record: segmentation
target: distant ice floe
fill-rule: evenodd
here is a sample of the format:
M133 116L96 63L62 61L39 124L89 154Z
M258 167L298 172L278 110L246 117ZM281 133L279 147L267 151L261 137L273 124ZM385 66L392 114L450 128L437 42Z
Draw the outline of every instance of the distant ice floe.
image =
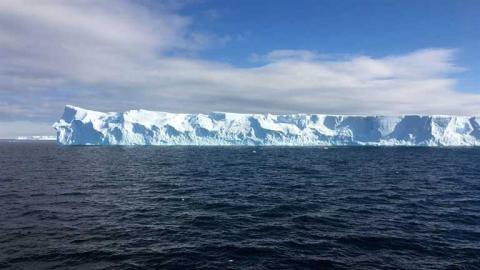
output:
M118 113L114 112L104 113L67 105L60 120L53 125L57 132L58 143L65 145L257 145L302 146L366 145L377 146L480 146L480 117L470 116L425 115L375 116L304 114L273 115L269 114L246 114L215 112L208 114L181 114L140 110L132 110Z
M35 135L33 136L19 136L15 139L18 140L32 140L49 141L53 141L57 139L56 136L41 135L39 136Z

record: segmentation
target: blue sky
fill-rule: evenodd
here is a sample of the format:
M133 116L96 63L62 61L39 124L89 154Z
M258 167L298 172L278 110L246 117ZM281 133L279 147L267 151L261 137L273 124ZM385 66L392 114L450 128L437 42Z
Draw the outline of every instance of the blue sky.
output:
M164 1L142 0L67 1L61 0L0 0L0 138L54 133L51 125L61 114L65 103L102 111L119 111L138 108L176 112L198 112L223 111L257 113L298 113L373 114L451 114L480 115L480 2L471 0L401 1L346 0L342 1L296 1L250 0L228 1L210 0Z
M198 19L198 23L195 27L220 35L231 36L234 42L203 52L202 56L221 61L225 61L244 66L255 65L249 57L253 54L265 54L271 51L285 48L317 51L321 53L334 55L363 54L378 57L394 54L403 54L422 48L458 48L457 63L468 69L460 77L459 88L466 91L480 91L480 36L480 1L470 0L454 1L438 0L406 1L370 0L320 1L316 0L280 1L269 0L261 1L250 0L236 1L217 1L201 1L186 8L183 12Z

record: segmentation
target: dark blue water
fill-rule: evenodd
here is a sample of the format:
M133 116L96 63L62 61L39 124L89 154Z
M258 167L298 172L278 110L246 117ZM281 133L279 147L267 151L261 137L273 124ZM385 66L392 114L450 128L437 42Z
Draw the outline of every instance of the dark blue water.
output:
M236 147L61 147L51 143L4 143L0 144L0 268L23 269L310 269L480 269L480 148L388 148L350 147L330 148Z

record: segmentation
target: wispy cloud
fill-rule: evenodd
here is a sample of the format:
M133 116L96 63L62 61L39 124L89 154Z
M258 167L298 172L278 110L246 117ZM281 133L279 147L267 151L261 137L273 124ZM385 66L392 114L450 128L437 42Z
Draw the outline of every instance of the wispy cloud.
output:
M256 67L246 68L191 57L189 52L207 48L213 38L222 38L191 30L192 19L175 13L176 8L157 8L154 13L148 7L133 1L60 1L6 0L0 3L0 121L24 120L50 122L58 117L65 102L100 110L123 110L131 108L144 108L180 112L203 112L215 110L242 112L289 112L367 114L396 114L419 113L452 114L479 114L480 95L460 92L455 89L454 73L463 70L455 65L455 50L438 48L423 49L406 54L376 58L364 55L337 58L325 57L320 53L303 50L276 50L257 58L261 60Z

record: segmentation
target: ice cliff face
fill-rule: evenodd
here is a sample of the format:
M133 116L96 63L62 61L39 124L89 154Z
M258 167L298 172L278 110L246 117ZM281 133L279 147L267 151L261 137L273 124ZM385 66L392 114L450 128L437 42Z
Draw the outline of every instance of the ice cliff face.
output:
M121 113L103 113L67 105L62 118L53 125L57 132L57 142L66 145L291 145L307 146L322 145L375 145L442 146L480 146L480 118L467 116L423 116L417 115L395 116L359 116L307 114L274 115L264 114L211 113L207 114L179 114L141 110L133 110Z

